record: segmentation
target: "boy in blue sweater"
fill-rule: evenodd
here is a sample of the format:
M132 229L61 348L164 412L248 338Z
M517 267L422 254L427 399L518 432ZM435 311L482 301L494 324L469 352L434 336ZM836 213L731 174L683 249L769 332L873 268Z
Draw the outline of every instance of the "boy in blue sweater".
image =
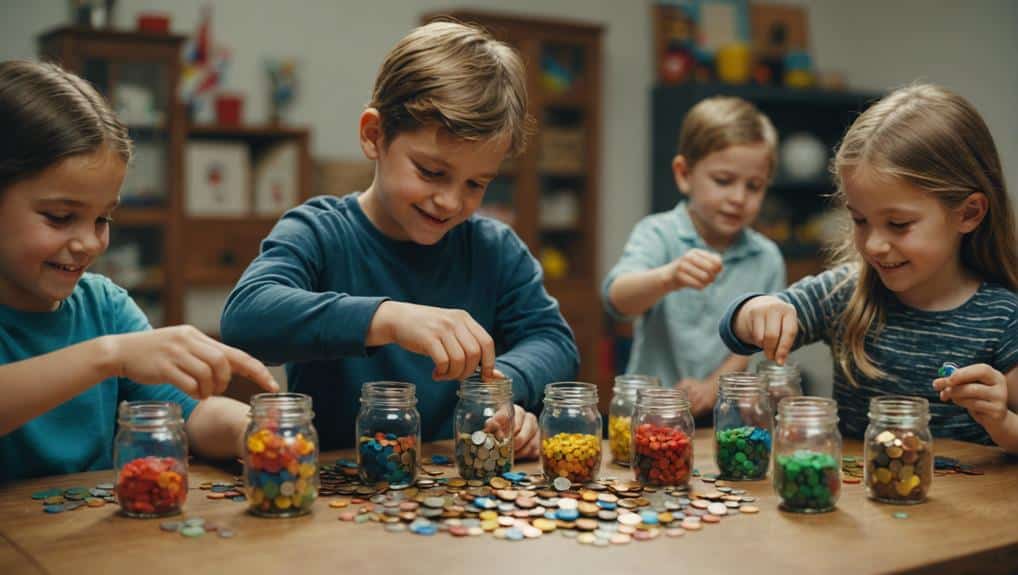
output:
M420 27L401 40L383 62L369 106L360 117L359 134L364 155L377 163L373 183L364 193L313 199L283 215L229 297L221 322L223 340L269 362L286 363L291 389L313 396L322 449L352 446L361 385L370 381L395 380L416 383L424 441L451 437L458 382L480 368L483 377L503 375L512 379L517 458L536 457L540 439L533 411L539 408L545 383L574 377L579 354L556 301L544 290L540 266L513 231L501 223L473 215L506 156L523 150L528 124L523 63L512 49L473 27L443 21Z

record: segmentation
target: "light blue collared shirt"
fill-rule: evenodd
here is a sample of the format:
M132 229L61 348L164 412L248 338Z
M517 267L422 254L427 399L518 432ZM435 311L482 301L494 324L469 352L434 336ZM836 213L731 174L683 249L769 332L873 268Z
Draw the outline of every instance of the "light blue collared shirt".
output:
M707 288L700 290L686 288L670 293L636 319L633 347L626 372L658 376L665 385L671 385L683 378L703 379L715 370L731 353L718 335L718 323L730 302L748 292L773 292L784 288L786 279L784 260L776 244L753 230L745 229L722 255L723 270ZM698 234L690 217L685 202L680 202L673 210L644 217L634 228L619 261L607 275L602 286L602 298L606 309L615 319L633 320L617 312L610 303L608 295L611 285L619 275L663 266L694 248L713 251Z

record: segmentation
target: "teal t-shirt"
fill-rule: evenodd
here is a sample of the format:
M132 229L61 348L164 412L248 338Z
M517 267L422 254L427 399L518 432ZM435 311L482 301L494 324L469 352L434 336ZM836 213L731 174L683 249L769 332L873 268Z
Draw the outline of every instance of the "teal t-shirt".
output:
M113 441L116 430L117 408L120 401L150 400L173 401L182 405L185 421L198 403L175 387L168 385L142 385L123 378L108 378L0 438L0 483L18 479L111 468ZM96 337L151 329L147 319L126 291L101 275L85 274L71 295L54 312L24 312L0 305L0 364L16 362L61 349ZM0 393L4 382L0 380Z
M611 305L608 294L612 284L619 275L663 266L694 248L710 250L698 233L689 215L686 202L680 202L674 209L645 217L635 227L618 262L606 277L602 285L602 298L608 313L617 319L636 320L633 346L626 372L657 376L667 387L684 378L704 379L731 354L718 334L717 325L730 302L742 294L755 291L769 292L781 289L785 286L785 265L780 251L775 243L751 229L745 229L722 254L723 270L704 290L686 288L669 293L643 314L635 318L624 317Z

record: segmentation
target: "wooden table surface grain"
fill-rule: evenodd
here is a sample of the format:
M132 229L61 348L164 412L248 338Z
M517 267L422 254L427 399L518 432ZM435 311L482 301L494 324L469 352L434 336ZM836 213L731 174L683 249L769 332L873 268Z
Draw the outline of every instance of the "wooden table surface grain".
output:
M938 439L934 452L980 467L986 474L935 476L928 501L920 505L896 506L868 501L862 485L844 484L837 511L818 515L800 515L780 511L770 480L730 483L757 497L760 514L738 515L683 536L602 548L581 545L556 533L521 542L498 541L490 535L457 539L443 533L431 537L388 533L377 523L358 524L338 521L339 511L328 506L329 498L319 498L309 516L291 519L264 519L245 514L246 503L210 499L197 487L202 481L232 480L229 470L200 463L191 465L191 489L183 517L199 517L236 530L236 538L226 540L210 533L195 540L159 530L160 519L140 520L119 516L115 505L49 515L30 494L51 487L93 486L112 479L112 472L92 472L26 481L0 487L0 574L41 573L105 574L206 573L354 573L366 575L400 573L484 574L695 573L876 573L897 572L1002 573L1018 571L1018 463L995 448ZM705 473L715 472L710 429L698 431L695 439L696 467ZM424 455L453 453L451 441L426 445ZM601 475L629 479L630 470L605 463ZM845 455L861 455L860 441L845 441ZM352 455L348 452L323 453L323 464ZM536 461L517 465L517 470L537 471ZM709 485L694 479L694 492L711 490ZM907 519L894 518L897 511L909 514Z

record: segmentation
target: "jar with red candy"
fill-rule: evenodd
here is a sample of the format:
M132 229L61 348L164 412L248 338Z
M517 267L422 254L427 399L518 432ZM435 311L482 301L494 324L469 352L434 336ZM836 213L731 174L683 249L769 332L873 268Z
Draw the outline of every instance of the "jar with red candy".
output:
M151 401L125 402L120 403L118 414L118 430L114 443L114 464L116 472L115 493L124 515L141 518L160 517L180 513L188 492L188 446L181 406L171 402Z
M645 485L660 486L683 486L688 484L693 466L693 447L694 421L685 392L672 388L647 388L638 391L632 422L633 435L632 462L636 480Z

